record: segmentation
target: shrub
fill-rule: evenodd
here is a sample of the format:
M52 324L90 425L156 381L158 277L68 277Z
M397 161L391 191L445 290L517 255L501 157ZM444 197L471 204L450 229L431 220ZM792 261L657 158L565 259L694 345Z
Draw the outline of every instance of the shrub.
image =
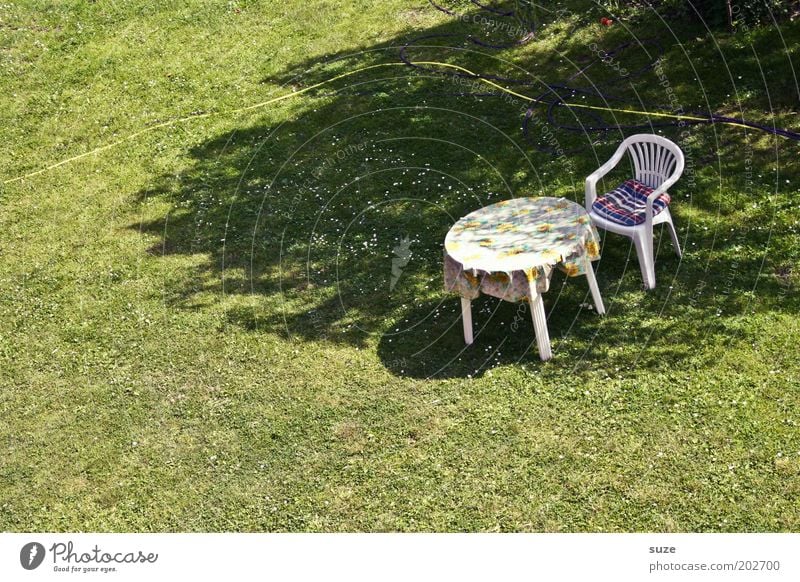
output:
M660 2L651 2L652 7L661 4L664 8L676 11L690 18L703 21L711 28L725 27L733 29L771 23L773 18L777 20L782 20L795 13L800 3L796 1L778 0L664 0Z

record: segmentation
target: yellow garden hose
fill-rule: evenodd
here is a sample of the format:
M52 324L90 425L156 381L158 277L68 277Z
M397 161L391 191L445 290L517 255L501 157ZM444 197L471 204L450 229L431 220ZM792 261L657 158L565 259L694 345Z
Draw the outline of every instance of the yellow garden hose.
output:
M199 119L222 115L231 115L261 108L302 95L308 92L341 79L367 71L380 68L402 66L408 66L403 62L393 62L376 64L350 70L296 91L244 107L226 111L205 113L181 117L154 125L133 133L116 141L47 166L35 171L2 181L4 185L24 180L109 149L135 139L140 136L159 129ZM529 102L547 103L539 99L531 97L505 87L466 68L455 64L433 61L417 61L416 64L442 67L452 69L468 75L498 90ZM585 109L674 119L679 120L709 122L709 118L660 112L656 112L573 103L569 103L569 107ZM726 120L727 124L742 127L751 127L745 124Z

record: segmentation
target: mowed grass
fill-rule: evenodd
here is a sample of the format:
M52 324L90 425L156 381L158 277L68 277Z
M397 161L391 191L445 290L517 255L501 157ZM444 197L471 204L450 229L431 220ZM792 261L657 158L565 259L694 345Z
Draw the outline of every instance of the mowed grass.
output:
M538 81L518 91L536 96L581 68L593 42L605 50L632 39L660 38L669 85L685 110L704 109L797 130L798 92L791 63L799 62L800 24L712 35L691 24L641 12L604 29L596 21L608 12L591 2L562 2L536 14L542 26L535 42L514 49L454 51L465 34L509 31L471 18L454 19L420 2L400 1L292 2L6 2L0 6L0 179L9 180L109 144L122 143L34 176L3 185L0 206L0 529L70 531L797 531L800 527L799 227L798 143L732 127L654 128L681 143L692 168L674 190L672 208L686 254L680 262L658 232L657 289L644 293L634 252L625 238L607 235L597 273L609 312L604 319L589 310L585 280L556 277L546 298L555 358L546 364L537 360L528 313L487 298L475 302L476 343L464 350L457 299L441 291L442 240L458 216L510 196L555 194L583 201L583 178L610 155L623 134L611 131L595 144L583 134L552 130L567 155L557 158L533 147L549 137L536 125L528 142L521 133L522 103L460 94L476 90L449 77L393 66L353 72L369 65L398 62L399 47L418 36L437 35L413 55L498 74L527 71ZM634 110L671 102L653 73L620 84L615 68L599 64L573 83L603 85ZM351 71L348 76L279 103L243 109ZM392 260L407 237L412 255L392 286ZM645 56L642 47L619 59L632 71ZM621 123L658 120L621 115Z

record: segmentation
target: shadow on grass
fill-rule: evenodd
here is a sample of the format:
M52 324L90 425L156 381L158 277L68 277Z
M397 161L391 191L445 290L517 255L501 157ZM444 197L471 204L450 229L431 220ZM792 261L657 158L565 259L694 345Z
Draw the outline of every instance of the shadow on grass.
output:
M610 131L600 152L591 148L594 137L577 134L557 136L564 148L584 151L570 159L552 157L536 150L521 137L521 105L494 98L455 95L473 90L449 78L396 67L369 71L303 97L303 114L266 112L267 120L220 136L190 150L192 165L180 175L164 175L139 197L170 202L169 214L131 227L162 239L150 251L156 255L202 255L205 261L191 277L167 286L166 297L176 308L193 306L198 294L222 295L227 323L258 333L375 348L384 365L395 374L413 377L459 377L482 374L493 366L523 362L537 366L529 317L516 306L486 298L475 302L476 343L467 350L463 347L458 300L441 292L442 242L449 227L467 212L512 196L558 194L582 203L583 177L608 157L622 134ZM681 262L671 252L665 234L657 262L658 289L645 295L640 289L639 268L627 238L608 236L597 275L610 313L603 319L581 305L589 304L585 280L555 280L546 300L556 357L550 366L610 368L671 367L698 353L698 346L729 341L728 322L753 308L790 312L798 307L796 294L788 294L777 272L785 267L786 255L764 253L766 240L788 249L784 234L752 227L712 193L720 187L720 178L698 172L692 192L682 183L674 191L676 221L688 253ZM412 37L427 36L444 45L464 34L464 21L455 20L381 44L356 56L333 55L332 64L300 63L301 77L287 76L266 81L307 87L355 67L398 60L398 48ZM488 56L436 48L423 53L470 64L471 68L511 67ZM699 160L722 147L715 134L700 129L688 147ZM548 56L534 44L513 54L520 63L541 56L537 74L559 57L552 49ZM743 184L742 161L728 161L726 183ZM599 67L583 76L587 85L607 78L608 70ZM769 155L756 150L753 162L767 168ZM532 140L542 143L548 138L537 125ZM736 237L720 225L747 233ZM688 91L690 75L677 90Z

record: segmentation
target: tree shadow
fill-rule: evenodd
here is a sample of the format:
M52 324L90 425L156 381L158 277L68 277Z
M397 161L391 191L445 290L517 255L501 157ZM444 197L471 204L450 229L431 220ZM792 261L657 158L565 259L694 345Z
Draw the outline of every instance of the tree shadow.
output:
M476 343L468 349L463 348L458 300L442 292L442 243L448 229L460 217L480 207L514 196L560 195L583 204L583 178L609 156L624 133L612 130L601 137L571 132L553 137L544 124L534 124L528 143L519 128L527 103L494 96L461 78L399 67L369 69L305 93L301 101L265 112L259 120L190 149L191 164L179 174L162 175L138 199L169 207L168 212L130 226L159 240L149 251L156 256L197 258L165 284L164 297L174 308L196 308L208 296L222 302L227 325L288 338L374 347L385 366L395 374L412 377L459 377L479 375L495 366L523 362L536 365L529 315L513 305L487 298L475 302ZM691 191L677 186L675 216L688 255L680 262L663 239L657 262L659 285L654 292L642 293L638 264L626 238L608 236L597 275L610 312L604 319L589 310L585 281L556 278L546 300L556 357L550 367L669 367L693 354L697 342L720 342L731 334L725 322L747 308L740 303L756 289L776 311L797 309L796 296L784 293L780 277L762 278L764 233L753 230L745 237L717 236L721 203L703 192L716 186L713 179L698 175ZM441 48L464 36L467 24L484 33L481 23L461 18L399 36L355 55L341 52L322 65L307 60L286 74L264 81L304 90L338 75L385 62L398 62L398 49L413 38L428 38L414 56L468 64L473 68L519 74L517 63L538 62L537 70L557 69L556 61L579 50L570 39L561 54L535 44L508 50L513 60L497 60L498 52ZM587 85L607 83L608 67L596 67L581 76ZM544 154L533 146L554 146L579 153L569 157ZM703 137L688 146L705 152L711 138ZM767 165L769 158L756 151L756 163ZM723 213L722 225L741 224ZM535 81L525 91L547 91ZM735 277L728 274L730 261L736 261ZM716 225L707 233L697 229L704 224ZM572 124L588 120L575 113Z

